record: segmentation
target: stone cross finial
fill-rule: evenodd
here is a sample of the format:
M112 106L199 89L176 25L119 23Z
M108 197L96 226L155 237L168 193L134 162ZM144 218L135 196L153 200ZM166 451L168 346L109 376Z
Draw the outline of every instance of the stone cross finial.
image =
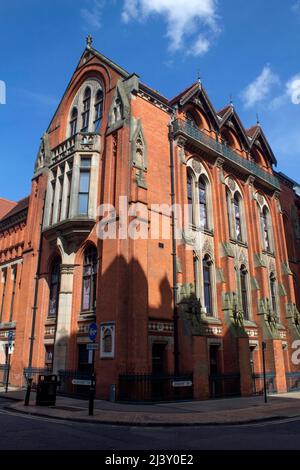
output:
M92 45L93 41L93 40L92 36L89 34L86 39L86 44L89 49Z

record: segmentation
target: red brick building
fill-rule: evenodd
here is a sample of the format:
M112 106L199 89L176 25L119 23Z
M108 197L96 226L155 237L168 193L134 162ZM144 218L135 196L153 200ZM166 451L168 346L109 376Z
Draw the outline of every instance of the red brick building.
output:
M10 206L0 201L0 275L0 369L7 362L9 330L14 334L10 379L11 385L24 386L24 369L49 369L66 377L68 371L91 372L90 355L87 349L89 324L97 323L99 350L94 354L98 396L108 398L111 384L117 384L117 392L124 397L138 374L179 376L193 381L193 396L197 399L240 393L247 396L262 389L262 341L266 343L266 361L268 387L281 393L300 384L299 366L292 362L293 342L300 339L299 309L299 199L288 179L274 173L275 157L259 124L246 131L233 105L216 112L200 81L170 101L142 83L137 74L130 74L95 50L89 41L73 76L41 142L35 166L30 197ZM107 231L116 229L116 237L101 239L99 235L103 220L98 208L103 203L116 208L106 226ZM130 229L149 236L127 237L119 197L126 197L125 209L129 212ZM168 209L174 202L182 209L189 204L189 213L182 210L183 226L173 237L179 213ZM163 393L164 385L153 385L157 398ZM160 230L153 236L159 225L167 227L167 237ZM295 234L286 244L285 231ZM134 387L128 392L134 397Z

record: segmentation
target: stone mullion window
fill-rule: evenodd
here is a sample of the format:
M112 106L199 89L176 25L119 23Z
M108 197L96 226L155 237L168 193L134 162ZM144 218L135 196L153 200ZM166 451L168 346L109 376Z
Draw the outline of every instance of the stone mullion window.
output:
M78 201L78 215L89 215L90 186L91 180L91 157L81 157L80 168L79 182Z
M71 195L72 177L73 169L73 160L71 160L67 162L67 163L65 175L64 188L64 208L63 210L64 218L67 219L69 218L70 205Z
M51 176L52 174L52 178L48 188L49 192L49 199L45 202L47 202L47 207L49 207L49 225L52 225L54 222L54 215L55 197L56 193L57 173L57 167L56 169L52 171Z
M57 212L57 219L56 219L58 223L62 220L63 216L62 212L63 206L63 202L64 182L64 166L60 168L60 174L57 181L58 185L58 189L57 187L58 193Z

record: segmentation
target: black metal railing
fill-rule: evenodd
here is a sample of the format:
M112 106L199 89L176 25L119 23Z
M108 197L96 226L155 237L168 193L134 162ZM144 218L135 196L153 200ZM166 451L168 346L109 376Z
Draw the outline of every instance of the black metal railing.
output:
M35 390L37 386L39 377L41 375L48 375L52 374L52 370L49 366L49 368L26 368L23 370L23 374L25 381L24 385L26 388L29 382L29 379L32 379L32 389Z
M193 374L186 374L178 376L174 375L163 375L141 374L134 375L124 374L119 376L118 399L120 401L133 402L160 402L165 401L188 400L193 399Z
M240 374L214 374L209 376L210 390L210 398L223 398L236 397L241 395L240 378Z
M287 388L288 392L300 391L300 372L296 372L292 373L286 373Z
M254 176L271 186L279 190L280 186L279 180L275 176L261 168L253 161L247 160L236 153L229 147L223 143L219 142L208 136L201 131L184 120L176 119L173 124L174 135L178 134L182 134L210 149L217 154L241 169Z
M262 374L254 374L252 375L253 385L253 394L256 395L263 395L264 393L264 375ZM266 376L266 382L267 394L272 394L277 393L276 378L276 374L274 373L267 373Z
M4 386L6 384L8 371L9 371L9 367L8 364L0 364L0 386Z
M83 398L87 398L89 394L90 387L88 384L91 380L91 373L90 371L66 370L60 370L58 373L58 378L59 382L57 392L58 394L66 396Z

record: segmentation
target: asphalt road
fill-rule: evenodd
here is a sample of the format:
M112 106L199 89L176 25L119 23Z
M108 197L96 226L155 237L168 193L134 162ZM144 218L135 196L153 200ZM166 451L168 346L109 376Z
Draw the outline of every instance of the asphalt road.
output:
M96 424L74 423L70 422L16 414L3 409L9 402L0 398L0 450L122 450L260 450L300 450L300 419L286 420L285 421L238 426L192 427L175 427L171 428L161 427L150 428L113 426Z

